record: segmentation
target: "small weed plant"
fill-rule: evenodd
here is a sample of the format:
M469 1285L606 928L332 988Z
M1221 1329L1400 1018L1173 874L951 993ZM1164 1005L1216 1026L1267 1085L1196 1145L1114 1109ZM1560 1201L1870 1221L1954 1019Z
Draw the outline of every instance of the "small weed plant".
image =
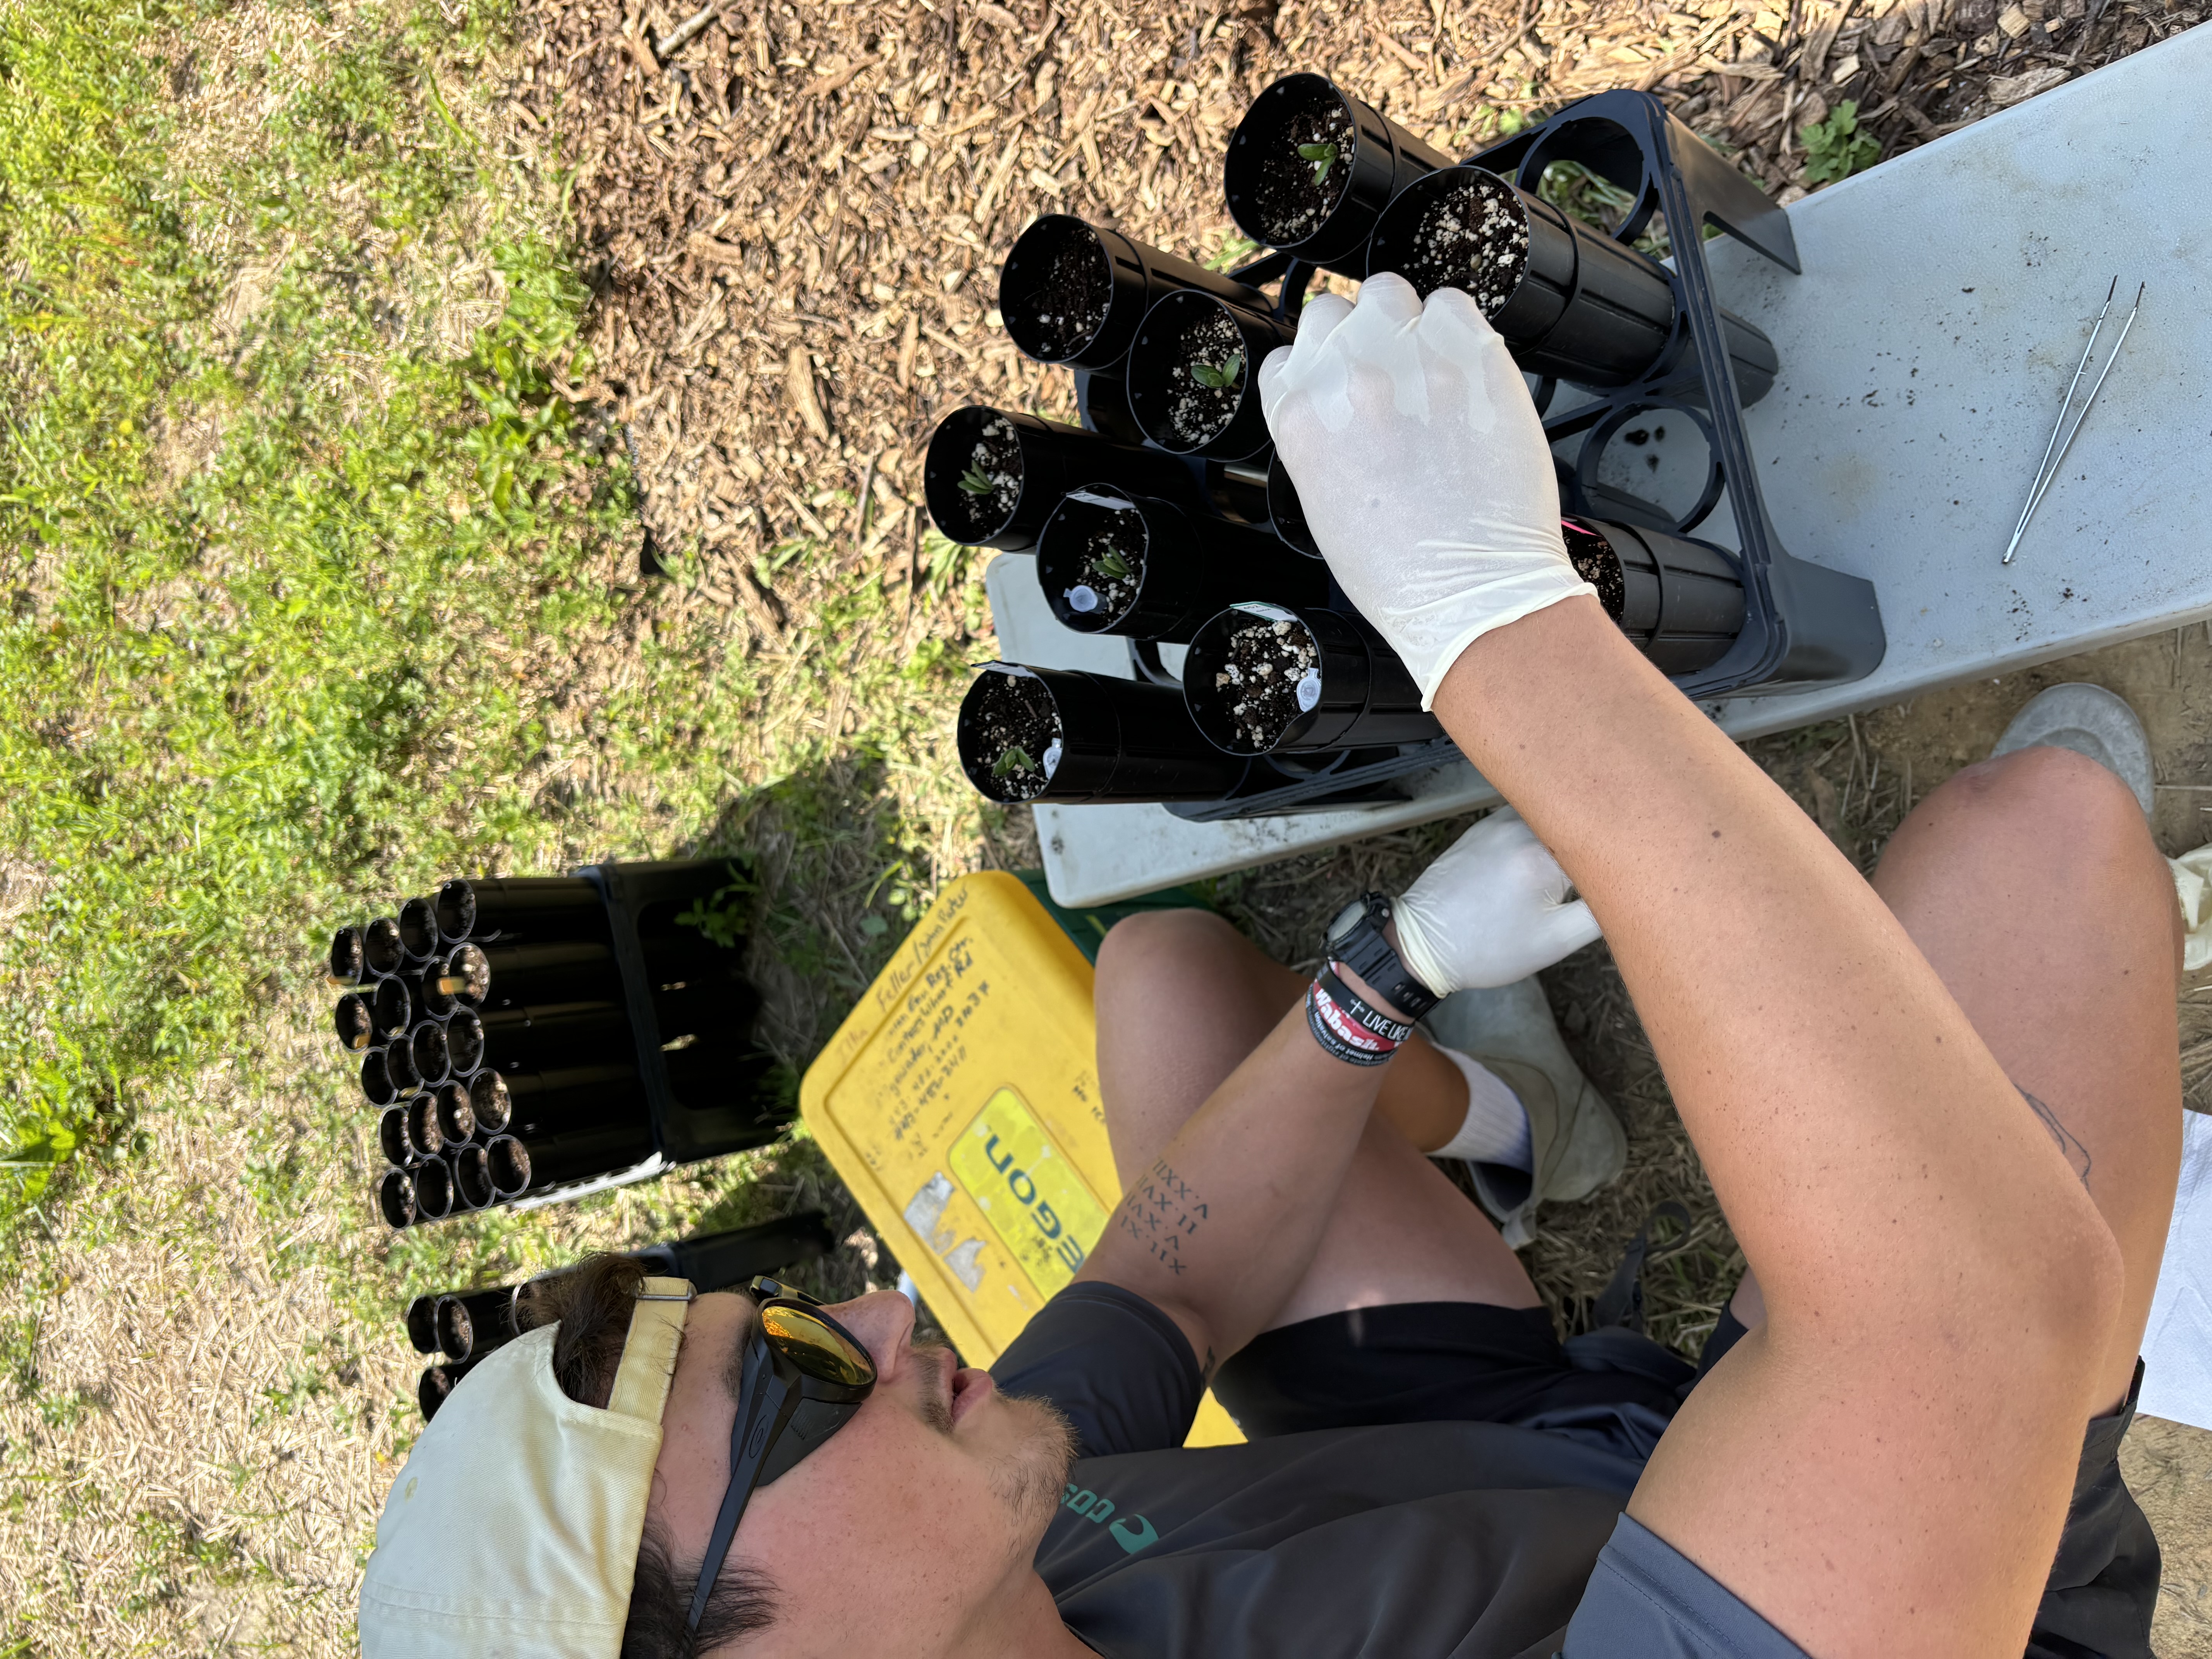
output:
M1856 100L1840 100L1823 120L1799 129L1806 153L1805 179L1810 185L1834 182L1871 167L1880 158L1881 142L1859 128L1859 109Z

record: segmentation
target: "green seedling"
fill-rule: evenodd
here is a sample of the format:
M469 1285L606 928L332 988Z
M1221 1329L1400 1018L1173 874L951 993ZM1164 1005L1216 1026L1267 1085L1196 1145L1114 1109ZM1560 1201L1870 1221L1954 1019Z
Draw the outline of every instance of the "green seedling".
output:
M959 480L959 488L971 495L980 496L990 494L996 488L994 481L976 465L972 465Z
M1118 580L1125 580L1134 574L1132 567L1116 552L1108 551L1097 560L1097 568L1106 576Z
M1316 186L1324 182L1330 169L1338 159L1339 150L1335 143L1324 142L1298 145L1297 153L1301 158L1312 165Z
M1212 389L1222 389L1233 386L1242 371L1243 359L1241 352L1232 354L1218 366L1201 363L1192 366L1190 372L1193 377L1200 386Z
M1804 176L1808 184L1823 184L1839 180L1873 165L1880 156L1881 143L1873 135L1858 131L1858 106L1856 100L1845 100L1837 104L1826 120L1807 125L1799 130L1808 158Z
M1016 771L1036 769L1036 763L1023 747L1017 744L1009 747L994 765L992 775L994 780L1002 780Z

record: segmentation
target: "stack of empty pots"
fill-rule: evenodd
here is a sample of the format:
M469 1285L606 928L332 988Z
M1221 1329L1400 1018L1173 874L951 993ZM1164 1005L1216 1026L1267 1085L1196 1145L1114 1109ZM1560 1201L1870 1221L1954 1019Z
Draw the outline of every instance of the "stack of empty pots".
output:
M530 1299L546 1291L562 1274L556 1273L521 1283L416 1297L404 1311L408 1338L416 1353L443 1357L425 1368L418 1381L416 1399L426 1420L434 1416L457 1383L487 1357L520 1334ZM835 1243L824 1213L810 1210L770 1222L654 1246L630 1253L654 1274L687 1279L700 1294L723 1290L828 1254Z
M590 876L451 880L386 916L335 932L327 957L330 981L343 991L332 1017L339 1042L356 1056L360 1089L379 1115L378 1142L387 1161L374 1196L386 1223L398 1229L732 1150L773 1140L790 1115L765 1076L775 1062L750 1041L759 996L741 975L741 951L714 945L695 928L677 924L670 901L634 914L609 898L613 875L674 873L686 888L707 886L726 865L603 866ZM708 1136L681 1132L696 1118L712 1122Z
M999 308L1010 337L1029 357L1076 372L1084 428L978 404L953 410L937 427L925 465L925 495L935 523L953 540L1030 554L1042 598L1063 627L1130 641L1134 678L1007 663L987 665L963 704L957 737L964 771L978 791L999 802L1218 802L1327 775L1377 775L1444 746L1402 663L1333 586L1290 477L1273 450L1256 386L1267 354L1291 341L1311 272L1403 274L1423 295L1453 286L1474 299L1530 375L1603 389L1680 374L1687 340L1669 272L1643 253L1569 216L1497 173L1455 161L1321 76L1291 75L1257 97L1229 143L1224 190L1237 224L1272 256L1226 275L1064 214L1036 219L1012 245L1001 274ZM1635 528L1577 514L1562 526L1570 556L1633 641L1670 674L1692 674L1727 653L1745 619L1741 574L1729 553L1662 528L1666 515L1638 505ZM1741 400L1753 402L1772 385L1778 359L1764 333L1724 311L1720 315ZM1160 646L1188 647L1177 678L1161 662ZM1279 298L1258 286L1282 277Z

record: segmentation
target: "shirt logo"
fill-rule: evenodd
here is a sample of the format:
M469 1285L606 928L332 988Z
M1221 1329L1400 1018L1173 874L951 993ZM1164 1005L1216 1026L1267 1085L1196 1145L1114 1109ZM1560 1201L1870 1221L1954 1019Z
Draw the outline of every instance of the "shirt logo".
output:
M1135 1554L1158 1541L1158 1533L1152 1522L1139 1514L1112 1521L1108 1531L1126 1553ZM1115 1514L1115 1505L1110 1498L1088 1489L1079 1489L1070 1482L1064 1490L1063 1506L1096 1524L1106 1522Z
M1152 1522L1139 1514L1113 1522L1108 1529L1126 1553L1134 1554L1158 1541L1158 1535Z

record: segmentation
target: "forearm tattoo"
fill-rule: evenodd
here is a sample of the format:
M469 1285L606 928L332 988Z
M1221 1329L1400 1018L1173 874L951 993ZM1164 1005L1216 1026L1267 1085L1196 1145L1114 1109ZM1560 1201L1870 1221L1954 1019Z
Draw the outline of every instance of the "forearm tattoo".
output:
M2048 1105L2023 1088L2020 1092L2041 1121L2072 1169L2087 1189L2092 1166L2092 1158L2087 1148L2068 1131Z
M1163 1159L1158 1161L1139 1178L1120 1206L1116 1222L1121 1230L1142 1246L1174 1276L1182 1276L1187 1269L1185 1251L1208 1217L1207 1205Z

